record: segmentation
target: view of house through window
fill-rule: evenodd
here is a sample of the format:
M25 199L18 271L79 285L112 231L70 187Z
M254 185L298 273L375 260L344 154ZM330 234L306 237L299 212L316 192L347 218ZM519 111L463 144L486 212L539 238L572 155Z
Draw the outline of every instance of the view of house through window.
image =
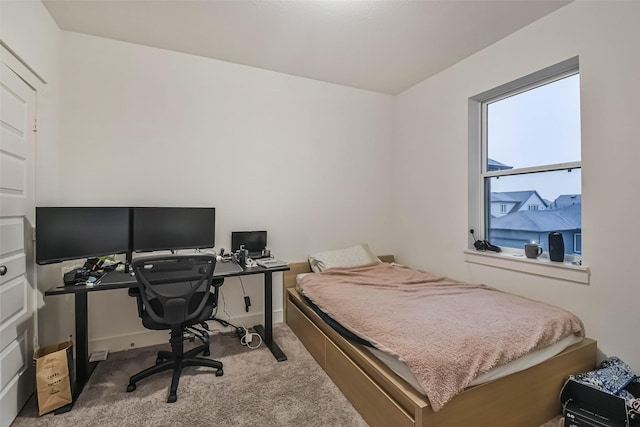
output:
M492 244L504 247L523 249L525 243L536 242L548 252L548 233L557 231L563 234L566 255L578 255L582 253L581 202L581 148L579 74L574 70L528 87L519 89L482 102L482 178L484 186L485 235Z

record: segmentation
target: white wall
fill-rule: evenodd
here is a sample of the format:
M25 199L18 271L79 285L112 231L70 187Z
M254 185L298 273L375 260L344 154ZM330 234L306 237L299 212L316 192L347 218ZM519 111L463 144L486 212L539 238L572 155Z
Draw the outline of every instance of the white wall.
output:
M45 83L38 88L37 97L37 109L38 131L36 135L36 205L51 203L57 199L59 178L58 173L58 144L60 72L60 30L40 1L13 1L1 0L0 5L0 41ZM47 271L38 270L36 281L39 293L37 300L39 309L38 318L39 344L44 345L52 344L69 334L60 330L68 331L73 328L73 318L67 315L59 317L59 313L73 308L73 301L68 297L51 297L43 298L43 294L59 277L47 276Z
M396 100L397 123L394 155L394 219L397 257L403 262L462 280L485 283L567 308L581 317L586 325L587 335L598 340L601 357L617 355L640 371L638 302L640 298L640 283L636 273L639 233L636 227L639 204L637 195L640 178L635 172L640 154L637 121L640 116L639 92L640 52L637 45L640 38L640 2L589 2L577 1L567 6L403 93ZM468 150L467 101L470 97L569 58L579 54L581 81L582 149L584 260L591 270L590 285L582 285L466 263L462 252L468 247L468 196L467 173Z
M291 262L304 260L310 252L366 242L378 253L390 252L388 224L391 212L391 171L392 97L384 95L199 57L63 31L62 46L61 147L61 194L56 203L70 205L128 205L213 206L217 208L216 246L229 249L231 230L268 229L268 245L276 256ZM89 294L91 350L106 346L112 350L140 339L134 335L144 330L136 314L134 301L123 290ZM233 317L245 315L239 279L228 279L223 288L228 311ZM243 278L245 290L252 296L252 313L262 313L262 278ZM273 294L276 310L283 308L280 288ZM281 285L280 273L273 280Z

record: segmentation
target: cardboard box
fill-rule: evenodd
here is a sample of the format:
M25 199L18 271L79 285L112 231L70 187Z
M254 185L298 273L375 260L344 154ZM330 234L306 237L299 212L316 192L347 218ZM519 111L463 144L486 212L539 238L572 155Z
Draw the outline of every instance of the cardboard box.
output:
M561 392L561 400L563 411L565 418L565 427L632 427L640 425L636 422L630 424L625 399L602 391L597 389L570 379L565 384Z

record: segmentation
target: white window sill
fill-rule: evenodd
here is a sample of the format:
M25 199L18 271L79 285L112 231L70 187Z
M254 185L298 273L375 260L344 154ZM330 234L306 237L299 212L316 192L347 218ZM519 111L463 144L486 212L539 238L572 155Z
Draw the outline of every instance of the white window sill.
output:
M465 261L472 263L531 274L553 278L561 280L585 284L589 284L590 271L588 267L567 262L552 262L548 258L528 259L521 254L507 253L482 252L473 250L465 250Z

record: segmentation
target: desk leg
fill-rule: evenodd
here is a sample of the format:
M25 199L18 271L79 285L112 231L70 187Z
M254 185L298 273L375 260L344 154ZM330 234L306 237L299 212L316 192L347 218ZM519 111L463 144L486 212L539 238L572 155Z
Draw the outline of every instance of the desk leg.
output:
M272 272L268 271L264 273L264 283L265 289L264 296L265 300L264 305L265 326L259 325L254 326L254 328L258 334L262 337L264 343L270 350L274 356L279 362L288 360L285 354L273 340L272 323L273 325L272 280Z
M56 415L70 411L78 397L82 391L97 364L89 362L88 346L88 297L87 292L79 292L74 294L75 306L75 362L76 372L75 385L73 388L73 402L55 411Z
M76 364L76 382L81 388L87 382L91 372L89 360L88 347L88 296L86 292L75 294L75 324Z

